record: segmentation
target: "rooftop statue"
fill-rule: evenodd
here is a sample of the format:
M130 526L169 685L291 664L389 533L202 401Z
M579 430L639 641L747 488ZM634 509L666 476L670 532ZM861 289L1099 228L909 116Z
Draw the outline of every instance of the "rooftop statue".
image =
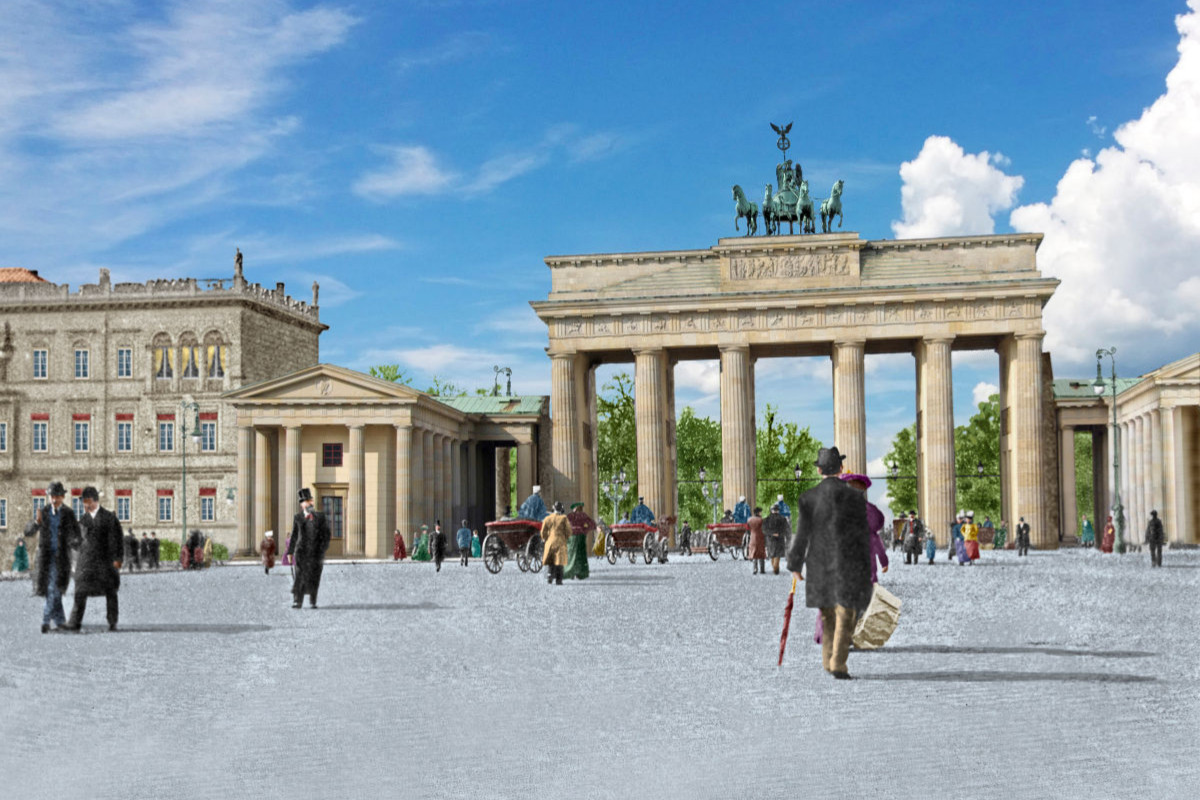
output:
M822 223L822 233L831 233L832 220L835 215L839 218L838 228L842 228L842 209L841 198L844 182L839 179L833 186L830 197L822 202L820 208Z
M742 218L746 218L747 228L745 236L754 235L757 231L757 225L758 207L755 203L748 201L740 185L735 184L732 188L735 205L735 230L740 230L738 223Z
M764 234L769 236L781 234L781 223L785 221L789 223L789 235L794 235L798 224L800 234L812 234L816 232L815 217L815 199L810 195L801 165L788 158L788 150L791 144L788 135L794 123L783 125L769 124L778 135L777 148L783 153L783 160L776 165L776 184L766 184L761 211L764 225ZM735 229L740 231L739 223L744 217L747 221L746 236L756 235L758 207L746 198L740 186L735 184L733 191L736 206ZM834 186L833 195L820 203L823 233L831 232L833 216L837 216L839 229L843 224L841 199L843 182L839 180Z

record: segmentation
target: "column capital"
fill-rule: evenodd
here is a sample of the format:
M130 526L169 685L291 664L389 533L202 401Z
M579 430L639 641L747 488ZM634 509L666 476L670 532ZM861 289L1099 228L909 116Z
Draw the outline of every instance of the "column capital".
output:
M285 430L297 430L303 428L303 424L298 422L285 424L283 426Z
M833 346L836 348L852 348L865 349L866 338L862 339L838 339L833 342Z
M719 352L723 354L727 352L742 352L749 353L750 347L748 343L735 343L731 344L722 344L718 346Z
M352 430L360 430L365 428L365 423L346 423L346 427Z
M568 350L566 351L560 351L548 352L548 356L553 360L558 360L560 359L567 360L575 358L578 354L575 350Z
M1033 332L1019 332L1013 334L1013 338L1019 341L1024 340L1035 340L1039 341L1043 340L1046 335L1044 331L1035 331Z
M956 337L951 335L935 335L931 336L926 336L921 338L920 342L926 345L952 345Z
M665 347L640 347L632 350L635 357L640 357L646 355L665 355L667 351Z

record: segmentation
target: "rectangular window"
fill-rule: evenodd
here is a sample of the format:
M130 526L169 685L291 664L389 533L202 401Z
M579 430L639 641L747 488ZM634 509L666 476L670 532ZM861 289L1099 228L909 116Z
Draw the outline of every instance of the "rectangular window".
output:
M88 452L89 448L90 430L90 423L77 421L74 424L74 443L76 452Z
M122 522L131 522L131 496L118 496L116 499L116 512L118 520Z
M171 522L173 518L173 498L169 496L161 496L157 498L158 502L158 522Z
M44 349L35 349L33 352L33 379L46 379L48 371L47 367L48 363L48 351Z
M216 422L201 422L201 448L202 452L216 452Z
M199 378L201 375L201 361L202 351L200 347L186 346L181 349L182 359L182 369L181 376L184 378Z
M157 347L153 349L154 369L154 374L157 379L169 379L173 377L173 358L174 352L172 348L168 347Z
M117 352L117 378L132 378L132 348L119 348Z
M211 522L215 520L215 497L204 496L200 498L200 517L202 522Z
M343 447L341 443L323 443L323 458L322 465L325 467L339 467L343 465Z
M75 352L75 379L85 379L89 378L89 350L76 349Z
M77 519L82 519L85 511L81 497L76 496L72 498L72 507Z
M7 528L7 499L0 499L0 529Z
M43 496L34 496L32 502L34 519L36 519L39 513L46 505L46 498Z
M118 452L132 452L132 422L117 422L117 437L116 448Z
M0 452L7 452L7 422L0 422Z
M33 435L32 448L33 452L48 452L47 438L48 432L48 422L32 422L32 437Z
M227 347L218 345L210 345L207 349L208 368L207 370L209 378L219 378L224 377L227 355Z
M174 450L174 422L165 422L159 421L158 448L160 452L170 452Z

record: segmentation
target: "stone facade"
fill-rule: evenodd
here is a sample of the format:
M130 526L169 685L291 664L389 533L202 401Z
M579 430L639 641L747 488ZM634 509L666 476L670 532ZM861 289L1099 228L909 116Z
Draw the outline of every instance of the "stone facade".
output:
M0 351L0 424L4 425L0 453L0 500L4 500L6 526L0 530L0 558L10 558L13 547L50 480L61 480L72 494L90 484L102 491L102 505L116 511L130 505L123 525L140 533L156 530L160 538L179 538L185 499L188 527L199 527L232 548L236 545L235 488L237 433L235 418L220 395L238 386L263 381L318 361L318 337L325 329L316 306L287 297L281 283L271 290L246 282L239 268L232 279L205 281L186 279L113 284L103 269L98 283L72 288L43 281L0 282L0 313L5 335ZM208 434L199 444L187 439L187 494L182 488L183 424L191 431L197 420ZM169 448L160 447L160 425L171 425ZM160 519L160 498L170 498L170 519ZM42 425L46 434L44 450L40 440Z
M835 443L847 456L846 467L862 473L866 467L864 356L873 353L913 353L917 371L918 477L921 515L945 545L955 504L951 354L953 350L993 350L1001 360L1002 468L1006 517L1025 516L1032 523L1034 547L1056 547L1058 538L1047 503L1042 310L1059 283L1037 272L1039 233L895 241L864 241L855 233L725 239L705 250L547 257L552 284L548 299L531 304L548 328L551 362L555 485L595 506L598 493L594 446L587 433L595 428L594 367L602 363L635 363L638 486L660 517L674 514L678 479L675 460L673 366L685 359L720 359L724 497L754 496L754 376L756 359L779 356L829 356L833 373Z

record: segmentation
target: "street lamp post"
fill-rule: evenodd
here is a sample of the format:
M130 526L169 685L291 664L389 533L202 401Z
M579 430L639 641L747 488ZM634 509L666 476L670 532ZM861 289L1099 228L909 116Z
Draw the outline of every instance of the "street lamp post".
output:
M1125 517L1120 495L1120 439L1117 418L1117 377L1115 367L1115 357L1116 347L1098 349L1096 353L1097 361L1097 376L1093 386L1094 392L1098 397L1104 395L1105 383L1102 376L1102 358L1107 355L1110 359L1111 369L1112 405L1113 484L1114 498L1113 510L1115 534L1114 550L1118 553L1124 553L1126 549L1124 538Z
M182 468L181 528L181 547L186 547L187 537L187 501L186 440L190 437L194 443L200 441L199 408L196 402L183 401L181 405L182 411L180 429L180 445ZM187 411L192 411L194 416L191 431L187 426Z
M613 525L618 522L619 504L629 492L630 486L625 470L622 468L617 475L612 476L610 480L602 485L601 487L605 495L613 504Z
M713 523L716 524L719 520L721 507L723 504L723 500L720 483L716 480L709 482L707 480L707 473L703 465L699 471L699 480L701 484L702 493L706 502L713 508Z

